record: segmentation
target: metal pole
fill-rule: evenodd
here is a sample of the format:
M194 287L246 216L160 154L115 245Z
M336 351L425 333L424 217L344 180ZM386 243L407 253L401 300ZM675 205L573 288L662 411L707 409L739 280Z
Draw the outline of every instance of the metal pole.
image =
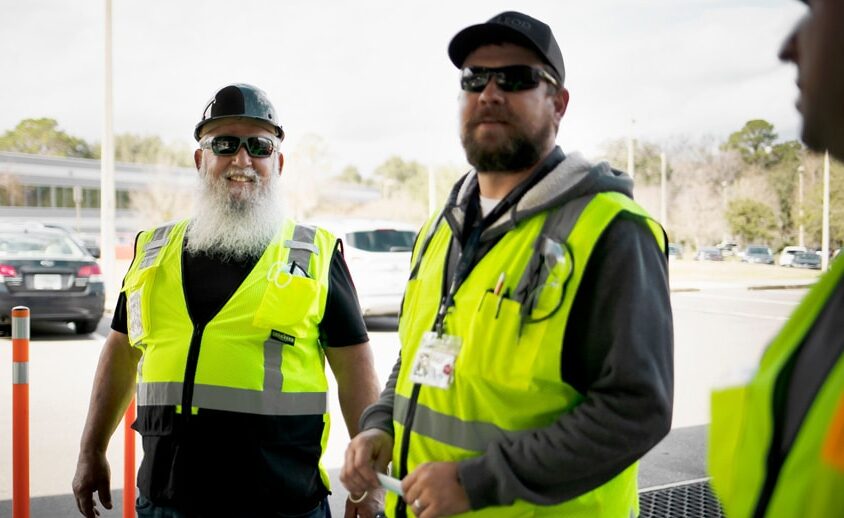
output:
M821 267L822 271L827 271L829 264L829 235L830 231L829 226L830 194L830 173L829 154L827 150L824 159L823 197L822 239L822 260Z
M635 120L631 119L630 133L628 137L627 148L628 153L627 156L627 171L631 178L635 178L635 167L634 150L634 146L633 125L635 124Z
M105 86L104 129L101 156L100 215L101 249L101 263L106 291L106 305L113 305L116 300L116 293L114 293L116 261L115 252L115 209L114 148L112 119L113 105L112 74L112 0L105 0Z
M15 306L12 311L13 383L13 428L12 432L13 466L13 509L12 514L13 518L30 518L30 505L29 440L29 378L28 374L30 327L30 311L28 307L22 306Z
M660 155L661 165L660 194L661 192L660 201L660 222L664 228L668 228L667 213L667 162L665 153L663 151Z
M801 247L805 247L804 220L804 172L805 168L802 165L798 167L798 177L799 199L799 244Z

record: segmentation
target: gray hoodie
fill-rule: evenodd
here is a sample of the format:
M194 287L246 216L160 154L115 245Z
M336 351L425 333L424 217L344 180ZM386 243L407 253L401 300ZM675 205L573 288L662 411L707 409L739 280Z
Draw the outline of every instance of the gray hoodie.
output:
M551 425L490 443L483 455L459 462L459 476L473 509L510 504L517 498L541 505L553 505L575 497L606 483L653 447L670 430L673 390L673 333L665 255L640 217L623 212L608 226L591 255L575 300L565 333L561 364L561 378L585 396L583 402ZM592 165L576 153L566 157L557 147L535 170L530 177L501 201L511 206L483 231L477 260L520 220L591 193L615 191L632 197L632 179L604 163ZM477 222L477 175L472 171L456 183L443 214L455 237L450 258L456 257L466 229L466 221ZM361 429L379 428L393 435L392 412L395 383L401 363L400 357L379 400L361 416ZM455 260L450 260L447 276L453 275Z

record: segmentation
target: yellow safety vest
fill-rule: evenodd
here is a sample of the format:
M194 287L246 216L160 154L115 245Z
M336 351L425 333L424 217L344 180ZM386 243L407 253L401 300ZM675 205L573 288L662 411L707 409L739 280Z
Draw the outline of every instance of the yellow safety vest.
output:
M831 295L844 278L844 261L838 260L810 291L763 355L757 372L749 384L716 391L712 393L711 408L712 414L708 453L712 484L723 505L726 515L731 518L753 517L765 481L767 457L773 435L774 388L782 370L802 343ZM817 517L844 516L844 355L837 360L816 395L782 466L764 516L768 518Z
M583 396L559 377L565 328L586 265L600 235L621 211L643 216L662 250L666 249L663 229L629 198L619 193L603 193L595 195L585 206L562 247L566 260L539 269L544 281L537 286L524 282L548 213L544 211L518 223L476 265L456 293L454 306L445 319L444 333L461 337L463 344L454 367L454 382L446 389L414 384L410 379L411 366L423 334L432 329L440 300L444 266L452 236L449 225L439 225L420 258L425 239L418 240L413 255L414 264L419 260L418 275L408 283L399 326L402 362L395 389L393 475L399 476L401 455L407 454L407 473L429 461L457 461L483 455L489 442L519 435L520 431L548 426L582 401ZM638 514L637 469L636 462L607 483L579 497L554 506L540 506L518 499L512 505L487 508L465 514L474 517L629 517ZM532 310L526 311L515 295L526 286ZM394 517L398 499L392 493L387 493L387 514ZM491 291L503 271L506 283L499 297ZM408 452L402 450L406 424L411 420ZM424 237L434 220L430 220L419 234Z
M137 240L135 258L123 286L127 301L127 319L130 344L143 352L137 375L137 405L175 406L177 412L183 412L184 387L192 384L191 410L209 409L270 416L295 415L323 415L324 427L320 444L324 454L330 422L327 410L327 381L324 370L324 354L320 344L318 326L323 317L327 296L330 263L336 239L324 229L296 225L288 219L252 270L224 306L202 330L195 330L188 313L183 290L181 263L184 235L189 220L142 233ZM188 357L189 347L195 332L201 332L201 355L193 360ZM186 370L192 360L195 366L194 380L185 380ZM320 474L326 488L330 487L327 473L320 462Z

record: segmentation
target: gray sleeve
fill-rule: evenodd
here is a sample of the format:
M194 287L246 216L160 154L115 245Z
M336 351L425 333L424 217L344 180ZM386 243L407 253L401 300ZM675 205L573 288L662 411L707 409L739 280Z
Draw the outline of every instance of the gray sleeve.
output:
M359 423L359 427L361 431L374 428L382 430L394 437L394 432L392 416L393 410L395 390L399 371L401 367L401 356L400 353L389 377L385 387L377 401L371 405L362 413Z
M667 434L670 428L673 399L673 333L666 259L647 227L637 216L625 215L614 221L599 240L586 268L566 330L561 364L562 378L585 396L583 402L548 427L527 431L513 438L492 443L483 455L460 462L459 474L473 509L510 504L517 498L542 505L552 505L574 498L605 483L641 457Z

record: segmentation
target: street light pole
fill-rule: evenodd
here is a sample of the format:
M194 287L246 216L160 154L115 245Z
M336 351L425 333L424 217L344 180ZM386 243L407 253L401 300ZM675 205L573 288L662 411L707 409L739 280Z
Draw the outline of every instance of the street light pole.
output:
M821 267L822 271L827 271L829 263L829 232L830 234L829 223L830 195L830 171L829 154L827 150L824 157L823 199L822 235L822 258Z
M627 171L631 178L635 177L634 145L633 128L635 121L634 119L631 119L630 133L628 137L627 148Z
M100 212L101 252L101 263L104 283L106 288L106 305L112 305L116 300L114 291L116 263L115 250L115 186L113 125L112 54L112 0L105 0L105 91L103 139L101 153Z
M668 225L667 216L667 164L665 152L660 153L661 166L660 187L660 221L663 227L667 229Z

